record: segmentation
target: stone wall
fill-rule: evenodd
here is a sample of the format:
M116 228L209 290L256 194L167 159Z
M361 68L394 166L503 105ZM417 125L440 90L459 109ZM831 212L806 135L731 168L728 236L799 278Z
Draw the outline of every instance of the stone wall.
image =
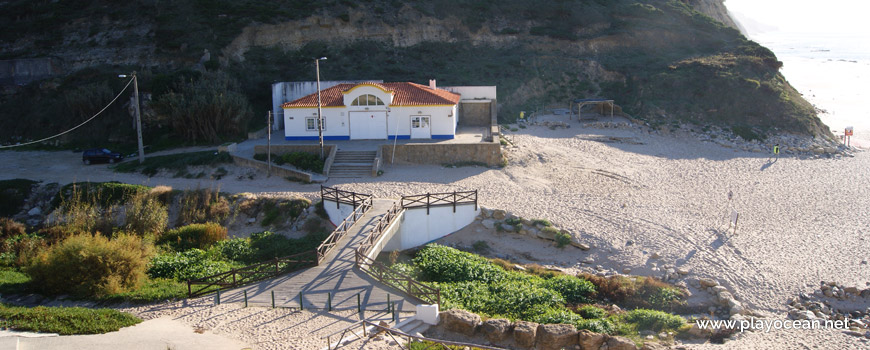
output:
M488 142L468 144L454 144L450 143L430 144L401 144L395 145L395 158L393 158L394 145L382 145L381 148L384 162L389 163L441 164L464 162L477 162L486 164L488 166L497 166L501 164L502 158L501 145L497 142Z
M307 145L271 145L271 154L281 155L294 152L304 152L320 156L320 146L317 144L309 144ZM256 145L254 148L254 154L267 154L267 145ZM336 145L324 145L324 154L328 156Z
M459 126L491 126L491 107L492 102L480 103L482 102L460 102L459 107Z
M271 167L271 174L275 176L295 178L307 182L311 182L312 180L311 174L291 169L273 164ZM264 172L268 171L269 168L268 163L249 158L241 157L242 156L232 155L233 161L235 165L258 169Z

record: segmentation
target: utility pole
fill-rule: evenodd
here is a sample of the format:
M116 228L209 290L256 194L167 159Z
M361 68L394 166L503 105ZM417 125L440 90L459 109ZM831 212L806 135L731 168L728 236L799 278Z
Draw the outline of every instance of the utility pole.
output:
M316 78L317 82L316 86L317 92L317 101L318 107L317 111L318 115L318 125L320 153L320 158L325 160L324 153L323 125L320 84L319 69L319 60L326 60L328 57L322 57L315 60L316 66Z
M272 111L270 110L267 115L267 165L268 163L267 172L267 177L271 177L271 137Z
M138 158L139 164L143 164L145 159L144 152L142 133L140 110L140 105L138 87L138 82L135 70L131 75L133 79L134 85L134 93L135 115L135 119L137 132L138 154ZM118 78L126 78L128 75L119 75Z

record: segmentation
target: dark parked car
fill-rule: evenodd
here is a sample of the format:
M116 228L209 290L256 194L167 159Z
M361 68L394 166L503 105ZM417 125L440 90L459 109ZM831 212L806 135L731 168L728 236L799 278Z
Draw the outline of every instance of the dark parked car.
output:
M89 164L93 163L104 162L113 163L122 161L124 157L120 153L114 152L104 148L96 148L94 149L89 149L84 151L82 155L82 160L84 164Z

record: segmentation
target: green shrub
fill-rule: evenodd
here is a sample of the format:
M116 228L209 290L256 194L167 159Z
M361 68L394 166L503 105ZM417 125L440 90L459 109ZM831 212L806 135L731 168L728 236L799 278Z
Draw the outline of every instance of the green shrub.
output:
M543 219L533 219L532 222L533 225L540 225L545 227L549 227L553 225L552 224L549 220Z
M593 332L605 334L612 334L616 333L617 326L611 321L608 319L583 319L578 321L573 325L579 330L584 329Z
M317 216L325 220L329 220L329 216L324 207L324 202L321 200L315 204L315 212Z
M417 279L420 273L418 269L414 265L410 264L400 263L396 263L389 266L392 267L391 268L401 273L411 277Z
M661 287L653 290L646 294L646 299L651 307L658 309L668 310L672 310L676 307L685 304L685 293L678 289L673 287Z
M591 305L585 305L577 309L576 313L585 319L595 319L604 318L608 316L608 312L601 308Z
M144 278L147 263L152 253L152 247L136 236L122 235L112 240L98 235L77 235L68 238L36 256L30 263L26 270L38 288L47 294L70 294L81 297L91 297L123 292L138 287Z
M269 226L277 223L280 226L288 220L292 220L298 217L303 211L309 207L311 203L308 199L300 198L302 199L284 200L278 200L270 199L265 201L263 207L264 212L264 217L260 224L263 226Z
M246 238L233 238L235 239L230 239L219 241L210 248L209 251L214 251L225 259L230 260L243 262L246 261L251 261L254 253L254 250L251 245L251 240Z
M45 239L37 234L21 234L3 239L0 245L0 263L4 266L15 266L20 267L27 266L30 260L48 247L49 242Z
M567 275L561 275L545 280L542 284L543 287L556 291L562 295L568 303L576 304L589 303L593 301L596 294L595 286L590 281L576 277Z
M218 242L227 238L227 229L216 223L206 223L204 224L193 224L173 229L165 233L157 243L168 243L177 250L181 251L194 248L205 249Z
M311 171L318 173L322 173L324 165L324 161L317 155L305 152L291 152L272 158L273 162L279 165L288 164L293 165L293 166L302 170Z
M225 261L212 259L206 251L194 248L186 251L172 254L164 254L154 257L151 261L147 272L150 277L155 278L171 278L179 281L183 281L200 278L228 271L239 265Z
M26 274L17 269L7 268L2 268L0 271L0 294L5 295L29 293L31 278Z
M126 212L125 221L125 230L136 234L142 237L159 237L165 230L168 224L168 211L165 205L155 196L141 194L133 197L130 201L130 205Z
M253 250L253 261L263 261L295 254L307 251L313 251L321 244L328 234L324 232L318 233L311 233L300 239L291 239L269 231L251 234L251 246Z
M658 332L664 330L674 330L679 328L685 324L685 321L682 317L666 313L662 311L645 309L637 309L628 312L621 318L626 322L635 324L638 330L648 330Z
M61 335L94 334L100 334L117 331L121 328L139 324L142 320L130 314L111 309L94 309L79 307L50 307L40 306L32 307L12 306L0 304L0 327L13 329L21 331L28 331L48 333L57 333Z
M25 201L29 196L33 187L38 182L24 179L12 179L10 180L0 180L0 217L12 216L18 213L21 209Z
M419 268L427 280L439 282L451 282L474 281L485 283L502 279L505 275L505 271L485 258L448 247L436 244L429 244L420 250L413 259L413 263Z
M130 291L103 296L98 300L102 301L118 303L122 302L141 303L163 302L168 300L185 299L188 295L188 287L186 283L174 279L160 278L154 278L146 280L139 288Z
M472 246L472 249L477 252L482 253L489 251L490 247L486 241L478 240L478 241L474 242Z
M581 316L574 313L564 307L543 307L537 306L529 312L530 316L527 320L542 324L576 324L583 319Z
M135 195L148 192L150 187L139 185L126 184L117 182L81 182L79 183L71 183L62 187L52 201L52 208L57 208L66 203L66 206L73 205L85 202L94 206L103 208L107 208L113 205L124 204Z
M558 231L560 232L555 233L555 240L557 247L562 248L570 244L571 242L571 236L568 234L564 232Z

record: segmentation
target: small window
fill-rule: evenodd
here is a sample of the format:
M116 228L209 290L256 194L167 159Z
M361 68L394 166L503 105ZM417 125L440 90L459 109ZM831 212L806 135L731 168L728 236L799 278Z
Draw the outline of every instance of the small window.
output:
M306 120L306 130L309 131L317 131L317 126L316 128L318 118L316 117L307 117ZM325 131L325 126L321 129Z
M357 97L351 104L351 106L383 106L384 102L376 96L367 94Z

